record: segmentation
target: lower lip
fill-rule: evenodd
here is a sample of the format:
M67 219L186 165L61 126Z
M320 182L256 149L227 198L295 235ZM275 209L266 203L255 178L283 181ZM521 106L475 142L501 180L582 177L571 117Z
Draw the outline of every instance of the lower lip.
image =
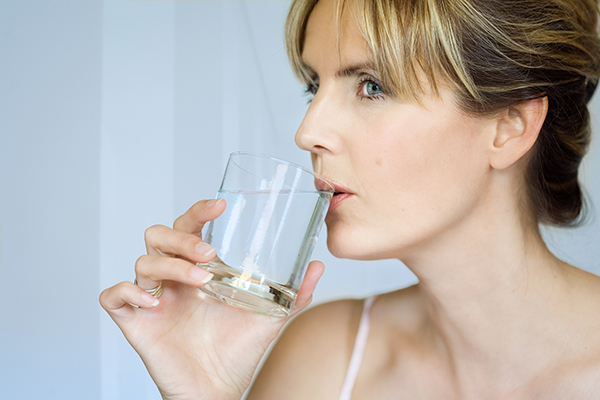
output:
M333 196L330 202L329 208L329 212L333 211L335 209L340 206L342 202L351 197L353 195L350 193L342 193Z

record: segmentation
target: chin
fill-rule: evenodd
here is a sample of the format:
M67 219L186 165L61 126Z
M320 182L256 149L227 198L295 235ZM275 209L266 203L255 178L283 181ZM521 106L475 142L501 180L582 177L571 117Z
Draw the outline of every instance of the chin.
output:
M382 249L369 243L364 240L364 235L356 230L346 229L340 229L340 226L333 227L328 224L327 235L327 247L331 254L337 258L359 260L375 260L384 259Z
M327 221L327 246L330 253L337 258L368 261L391 259L397 259L402 260L410 255L416 250L414 246L419 243L419 240L414 240L413 237L418 239L419 235L411 235L411 240L401 233L387 233L383 234L381 229L373 228L368 225L364 226L346 223L342 221L331 219Z

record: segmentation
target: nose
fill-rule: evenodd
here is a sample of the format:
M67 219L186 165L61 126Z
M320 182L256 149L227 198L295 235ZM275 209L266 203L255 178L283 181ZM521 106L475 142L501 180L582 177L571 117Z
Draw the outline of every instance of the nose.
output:
M329 98L322 87L317 93L311 102L306 114L295 136L295 141L298 147L315 155L322 155L328 153L337 153L341 147L341 136L339 131L341 127L338 120L341 113L340 107L336 106L332 97Z

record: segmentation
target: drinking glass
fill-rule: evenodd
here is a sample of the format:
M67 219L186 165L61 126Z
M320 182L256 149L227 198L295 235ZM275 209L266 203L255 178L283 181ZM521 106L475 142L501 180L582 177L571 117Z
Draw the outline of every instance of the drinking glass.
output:
M333 185L324 178L298 165L266 155L244 152L234 152L230 156L217 197L226 200L226 209L222 215L208 224L204 238L216 250L216 256L212 261L197 265L214 274L213 280L199 289L210 296L234 306L263 314L275 316L287 316L291 312L312 251L315 245L334 191Z

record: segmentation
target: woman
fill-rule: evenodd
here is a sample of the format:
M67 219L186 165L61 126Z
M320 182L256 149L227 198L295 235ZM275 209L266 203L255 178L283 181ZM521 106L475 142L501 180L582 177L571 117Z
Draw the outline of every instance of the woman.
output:
M249 393L249 399L597 399L600 388L600 279L557 259L544 244L537 224L571 225L581 217L582 199L576 171L589 141L590 130L587 106L600 76L600 40L597 33L598 7L596 0L509 0L501 1L449 0L296 0L292 4L286 28L288 51L294 70L314 97L296 137L297 145L311 153L315 171L337 182L339 205L327 214L328 246L335 257L365 259L400 258L419 278L419 285L362 301L340 301L319 306L295 318L278 342ZM157 226L146 231L147 254L136 262L137 286L125 281L103 292L100 301L141 357L165 399L239 399L247 388L263 354L288 320L248 313L205 298L195 289L211 278L194 263L210 261L215 252L200 239L202 224L219 216L226 206L223 201L200 201L175 221L173 229ZM311 262L301 289L294 314L306 308L324 266L319 262ZM142 289L156 288L163 281L164 292L159 301Z

